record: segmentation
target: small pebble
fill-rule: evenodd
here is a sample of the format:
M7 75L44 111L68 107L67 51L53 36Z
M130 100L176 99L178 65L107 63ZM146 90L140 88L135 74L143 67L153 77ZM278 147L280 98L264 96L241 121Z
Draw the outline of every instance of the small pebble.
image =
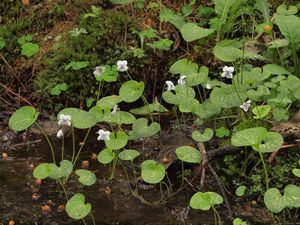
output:
M91 158L93 160L97 160L98 156L96 155L98 154L92 153Z
M37 185L38 186L42 184L42 179L36 179L35 181L35 185Z
M89 162L88 160L84 160L83 162L82 160L81 167L84 168L88 168L90 163Z

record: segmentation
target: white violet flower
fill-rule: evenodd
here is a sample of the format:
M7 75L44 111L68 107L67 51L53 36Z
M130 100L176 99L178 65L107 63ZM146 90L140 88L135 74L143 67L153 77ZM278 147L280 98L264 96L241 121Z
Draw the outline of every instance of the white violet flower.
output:
M98 135L97 140L100 140L98 141L103 140L110 140L110 136L109 138L110 134L110 131L106 131L102 129L101 129L97 132L96 132Z
M115 105L112 110L111 113L111 114L115 114L119 109L118 105Z
M57 137L60 138L64 136L62 129L60 129L57 133Z
M222 71L221 77L223 77L231 79L233 78L234 67L229 66L231 67L225 66L223 68L223 73Z
M59 117L58 125L62 125L71 126L71 117L70 115L60 114Z
M172 81L166 81L167 89L167 91L175 90L175 87Z
M240 108L244 110L244 112L247 112L250 107L251 103L251 100L247 100L245 103L244 101L242 105L240 105Z
M212 85L208 83L208 84L205 85L205 88L208 89L212 89Z
M186 83L185 78L186 80L186 76L180 76L180 80L179 78L178 83L180 85L185 85Z
M103 66L99 66L95 67L95 69L93 73L94 74L96 78L100 78L105 71L105 67Z
M117 70L121 72L127 71L128 69L128 65L127 67L128 62L125 60L121 60L117 61Z

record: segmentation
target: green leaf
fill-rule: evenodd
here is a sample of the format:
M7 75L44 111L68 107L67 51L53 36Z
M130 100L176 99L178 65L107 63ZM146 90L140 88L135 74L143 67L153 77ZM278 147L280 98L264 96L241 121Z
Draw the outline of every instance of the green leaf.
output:
M235 218L233 222L233 225L247 225L247 223L243 221L243 220L239 218Z
M161 164L156 162L153 160L145 160L141 165L141 175L144 181L151 184L155 184L161 182L165 176L166 170L165 172L165 167Z
M221 25L225 24L228 16L230 7L232 6L235 1L236 0L214 0L215 7L215 11L218 16L219 16L220 20L220 28L221 26Z
M167 109L156 100L151 104L146 105L138 108L131 109L130 112L137 115L147 115L154 112L162 112L160 113L166 112L169 110Z
M29 43L31 42L27 43L26 43L22 45L22 47L21 54L26 56L29 57L33 56L33 55L39 51L39 45L34 43Z
M113 160L116 156L112 149L108 148L105 148L105 149L101 151L98 155L98 161L103 164L108 164L113 161Z
M69 199L66 205L66 211L69 217L76 220L82 219L88 215L90 213L91 209L91 204L89 203L85 204L85 197L83 194L79 193L77 193Z
M285 207L285 205L284 200L282 196L277 188L271 188L267 190L264 195L264 202L266 206L270 211L274 213L278 213L282 211Z
M206 128L203 133L202 135L199 131L193 131L192 133L192 137L195 141L200 142L206 142L212 139L214 133L212 129L210 128Z
M3 37L0 37L0 50L4 48L6 46L6 42Z
M235 47L229 46L220 46L217 44L213 49L213 53L215 57L224 62L233 62L241 58L243 54L242 50L239 49Z
M155 49L164 50L168 51L174 42L172 40L168 39L159 39L159 40L152 43L148 43L147 45Z
M181 30L180 30L184 40L188 42L194 41L198 39L206 37L214 32L214 30L213 29L209 29L203 28L194 23L185 23L181 28Z
M21 131L26 129L32 125L36 121L39 114L33 107L29 106L25 106L18 109L18 110L13 113L9 120L9 126L12 130L17 131Z
M118 111L115 113L108 112L104 114L103 121L107 122L108 123L113 123L121 125L122 124L131 124L136 120L135 116L128 112L124 111Z
M227 137L230 135L230 130L228 130L228 129L224 127L220 127L216 129L216 131L215 135L220 138Z
M289 42L290 45L294 53L300 46L300 28L299 30L300 24L300 18L294 15L284 16L286 15L275 14L275 20L281 32Z
M290 72L285 69L285 68L275 64L267 64L263 66L263 70L266 71L267 71L271 74L278 75L283 75L288 74L289 76Z
M59 116L60 114L69 115L71 116L71 122L73 127L80 129L85 129L93 127L97 122L97 118L95 118L94 114L80 109L74 108L68 108L61 110L57 116L57 117L59 121Z
M300 169L296 168L295 167L292 171L292 172L295 176L300 177Z
M160 124L156 122L152 122L148 127L148 120L145 118L140 118L135 121L134 122L132 126L132 131L129 132L129 139L132 140L136 139L149 137L154 135L160 131Z
M206 99L202 104L198 105L199 106L195 109L194 113L201 118L204 119L212 118L213 116L218 115L221 111L221 109L219 105L212 103L210 99Z
M60 83L58 84L54 87L52 88L50 94L53 95L60 95L61 91L66 91L68 89L68 85L65 83Z
M253 127L255 128L250 128L239 131L233 134L231 141L232 145L237 146L250 146L259 145L268 135L268 131L263 127Z
M178 105L184 101L185 99L189 98L193 98L195 97L195 93L194 89L185 85L177 85L175 86L176 90L175 89L176 94L174 94L170 91L167 91L163 92L162 96L165 101L170 104Z
M256 0L256 2L255 7L263 14L265 22L270 22L270 12L271 4L267 1L269 0Z
M135 0L111 0L112 3L117 4L127 4L137 1Z
M187 85L190 86L196 86L200 84L204 84L208 79L208 77L209 69L205 66L201 66L203 67L200 67L199 73L193 73L187 74L186 81Z
M257 152L265 153L278 151L281 147L284 141L283 142L283 138L281 134L274 132L269 132L266 137L261 141L264 142L258 145L252 146L254 150L259 151Z
M119 89L119 93L120 97L123 101L128 102L128 103L133 102L140 98L142 96L144 89L144 84L141 80L141 82L133 81L135 80L130 80L122 84L121 88Z
M283 196L286 207L291 208L299 208L300 206L300 187L297 186L293 184L290 184L286 186L284 190L284 194Z
M212 102L213 103L220 106L220 107L225 108L238 107L243 103L240 101L245 101L247 97L247 88L243 85L236 85L236 88L232 85L227 85L225 86L219 87L215 87L212 91L210 95L210 98ZM236 93L238 92L239 94Z
M101 76L96 76L96 80L98 81L102 81L103 80L107 82L113 82L117 81L118 75L119 75L118 73L117 66L115 65L111 66L109 65L105 65L105 70Z
M112 95L110 96L106 96L102 98L97 102L97 106L99 106L104 109L111 109L116 105L121 102L122 102L122 100L120 96L116 95Z
M200 163L201 159L201 156L200 151L192 147L188 146L180 146L182 147L178 147L175 152L177 156L181 161L191 163Z
M271 110L273 108L269 105L263 105L261 106L256 106L256 107L252 109L252 113L256 116L253 117L256 119L261 119L267 116Z
M89 111L89 113L93 115L96 120L96 122L100 122L104 121L104 115L103 108L97 105L95 106L93 106Z
M125 161L129 160L127 161L132 161L141 154L138 151L134 150L125 150L121 152L120 152L118 156L119 158L120 159Z
M128 142L128 138L127 134L123 131L119 130L115 135L115 133L111 133L110 135L110 139L109 140L105 140L105 146L111 149L116 150L123 148Z
M185 24L185 20L184 17L179 14L174 13L171 9L167 8L163 8L160 12L160 21L163 22L168 22L172 24L173 24L179 31L184 24Z
M18 44L23 45L28 42L31 42L33 39L32 35L25 35L27 36L23 36L17 39Z
M223 202L223 197L220 195L214 192L196 192L192 197L190 201L190 206L194 209L208 210L215 205L222 204Z
M83 169L79 169L75 171L75 174L79 176L78 181L82 184L88 186L89 186L93 185L96 181L96 177L94 173L90 171Z
M191 74L198 73L198 65L195 63L185 58L178 60L174 63L172 65L169 70L170 73L175 74L185 75L187 76Z
M277 11L275 11L279 14L288 15L292 15L297 14L298 10L297 7L293 6L288 6L284 4L282 4L277 7Z
M86 68L88 66L89 62L87 61L72 61L67 65L65 66L65 70L69 70L67 69L72 68L74 70L79 70L83 68Z
M242 185L240 186L236 189L235 194L240 197L244 195L246 188L246 186Z
M33 172L33 176L37 179L44 179L46 178L51 174L52 168L49 163L43 163L41 164L35 168Z
M199 101L196 99L191 97L188 97L184 98L184 100L180 102L179 107L180 112L186 113L193 112L194 112L196 108L200 105Z
M71 161L66 160L62 160L60 163L60 167L59 167L55 164L54 163L50 163L51 169L51 175L50 173L49 178L56 180L63 178L67 178L66 179L69 177L73 170L73 165Z

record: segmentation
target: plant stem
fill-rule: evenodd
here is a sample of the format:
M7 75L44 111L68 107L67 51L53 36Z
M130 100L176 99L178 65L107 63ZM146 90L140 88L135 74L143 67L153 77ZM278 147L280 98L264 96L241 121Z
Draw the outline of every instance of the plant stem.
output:
M71 161L73 162L75 155L76 148L75 150L76 147L75 146L75 133L73 125L72 127L72 156Z
M114 177L114 175L117 163L118 159L117 160L118 154L117 150L116 153L114 160L113 158L113 161L112 170L111 174L109 178L109 180L112 180Z
M101 86L102 82L100 81L99 80L98 91L96 101L96 106L97 104L97 103L99 99Z
M151 114L151 110L148 102L144 95L141 95L141 97L145 106L147 106L149 115L152 123L153 122L154 122L153 118Z
M36 122L35 123L37 126L39 128L46 139L51 150L53 161L55 165L56 163L54 150L52 144L47 135L41 126Z
M61 156L61 160L64 160L64 134L62 137L62 146L61 151L62 149Z
M221 221L220 216L217 210L212 206L212 208L214 212L217 217L218 223L221 224ZM216 224L217 224L217 223L216 222Z
M91 210L90 215L91 216L93 223L93 225L96 225L94 216L93 215L92 211Z
M91 128L89 128L84 138L83 143L80 147L78 152L76 156L74 161L71 162L73 162L73 166L74 166L76 162L83 147L90 132Z
M265 162L263 156L261 152L259 152L260 157L262 162L265 175L266 188L268 191L269 187L269 181L268 174Z
M61 186L65 195L65 196L68 202L69 198L68 200L68 195L64 185L61 181L62 180L57 180L57 181Z

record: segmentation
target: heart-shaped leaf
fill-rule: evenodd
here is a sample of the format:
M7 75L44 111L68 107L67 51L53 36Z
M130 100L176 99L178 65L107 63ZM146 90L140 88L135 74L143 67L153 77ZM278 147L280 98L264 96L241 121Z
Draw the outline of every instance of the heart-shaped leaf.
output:
M68 85L65 83L60 83L58 84L52 88L50 94L53 95L61 95L59 94L63 91L66 91L68 89Z
M160 131L160 124L156 122L152 122L148 127L148 120L145 118L140 118L135 121L134 122L132 126L132 131L129 132L129 139L132 140L140 138L144 138L149 137L154 135Z
M263 127L256 127L254 128L250 128L239 131L233 134L231 141L232 145L237 146L251 146L258 145L267 137L268 133L268 131Z
M189 97L190 98L194 98L195 96L195 92L192 87L188 87L185 85L176 85L176 94L171 93L173 92L167 91L163 92L162 96L165 101L170 104L178 105L184 101Z
M216 30L210 29L206 29L201 27L194 23L187 23L183 25L180 30L184 40L188 42L189 42L202 38L206 37L214 32Z
M98 105L94 106L89 110L89 114L90 112L94 117L98 123L104 121L104 112L103 108Z
M246 186L244 185L239 186L236 190L235 193L235 194L240 197L244 195L246 188Z
M50 163L51 169L51 175L50 173L49 178L56 180L63 178L68 178L72 172L73 170L73 166L72 162L71 162L67 160L64 160L60 162L60 167L59 167L55 164L54 163Z
M34 43L29 42L22 45L22 47L21 54L27 56L27 57L31 57L32 56L38 52L39 52L39 45Z
M80 109L74 108L67 108L62 110L61 110L57 116L57 117L59 121L59 116L60 114L69 115L71 116L71 123L73 127L80 129L85 129L89 128L93 126L97 123L97 118L95 118L94 114Z
M208 78L209 69L205 66L201 66L199 72L200 73L196 72L186 75L186 82L188 86L196 86L200 84L202 84L206 82Z
M99 106L103 109L111 109L116 105L122 101L121 97L117 95L113 95L109 96L106 96L102 98L97 102L97 106Z
M236 88L232 85L227 85L225 86L219 87L215 87L212 91L210 96L211 102L217 105L218 105L223 108L239 107L246 99L247 97L247 88L243 85L236 85Z
M135 122L133 121L137 121L136 120L135 116L128 112L124 111L118 111L114 113L108 112L104 114L103 120L108 123L115 123L120 125L123 124L131 124Z
M196 149L192 147L188 146L180 146L182 147L178 147L175 152L177 156L181 161L191 163L200 163L201 159L201 155L199 151L199 150Z
M109 140L105 140L106 147L111 149L116 150L123 148L127 144L128 140L128 138L127 134L123 131L119 130L115 135L115 133L111 133L110 135L110 139Z
M261 144L252 146L254 150L255 150L262 153L273 152L278 151L281 147L284 141L283 142L283 138L281 134L274 132L268 132L266 137L263 139Z
M118 159L125 160L132 161L141 154L138 151L134 150L125 150L121 152L120 152L118 156L120 158Z
M39 114L33 107L29 106L25 106L18 109L18 110L13 113L9 120L9 127L15 131L21 131L26 129L29 127L36 121Z
M85 197L83 194L79 193L77 193L69 199L66 205L66 211L69 217L76 220L82 219L88 215L90 213L91 209L91 204L89 203L85 204Z
M271 111L272 107L269 105L264 105L260 106L256 106L255 108L253 108L252 112L255 116L253 117L256 119L261 119L267 116L270 111Z
M221 111L221 107L219 105L212 103L210 99L208 99L203 102L201 103L203 104L198 105L194 112L196 115L203 119L207 119L219 114Z
M178 60L174 63L172 65L169 70L170 73L174 74L178 74L188 76L191 74L198 73L198 65L189 60L185 58Z
M300 169L296 168L295 167L292 171L292 172L295 176L300 177Z
M75 171L75 174L79 176L78 181L82 184L88 186L89 186L93 185L96 181L96 177L94 173L90 171L83 169L79 169Z
M109 148L105 148L105 149L101 151L98 155L98 161L103 164L107 164L111 163L116 156L116 155L113 150Z
M300 206L300 187L293 184L290 184L286 186L284 190L284 196L283 196L286 207L290 207L299 208Z
M264 195L264 202L266 206L270 211L274 213L278 213L282 211L285 207L285 205L284 200L282 196L277 188L271 188L267 190Z
M206 128L203 133L202 135L199 131L193 131L192 133L192 137L195 141L200 142L205 142L211 140L211 137L212 139L214 133L212 129L210 128Z
M51 173L52 169L51 165L48 163L43 163L41 164L35 168L33 172L33 176L37 179L44 179L48 177Z
M200 104L198 100L194 98L188 97L186 97L179 105L179 110L182 112L188 113L190 112L194 112L195 110Z
M141 82L133 81L135 80L130 80L122 84L121 88L119 89L119 93L120 97L123 101L128 102L128 103L133 102L140 98L144 90L144 84L141 80Z
M165 172L165 168L163 165L156 162L152 160L145 160L141 165L141 175L144 181L151 184L155 184L161 182L165 176L166 170Z
M190 201L190 206L194 209L209 210L212 206L223 203L223 197L220 195L214 192L196 192L192 197Z

